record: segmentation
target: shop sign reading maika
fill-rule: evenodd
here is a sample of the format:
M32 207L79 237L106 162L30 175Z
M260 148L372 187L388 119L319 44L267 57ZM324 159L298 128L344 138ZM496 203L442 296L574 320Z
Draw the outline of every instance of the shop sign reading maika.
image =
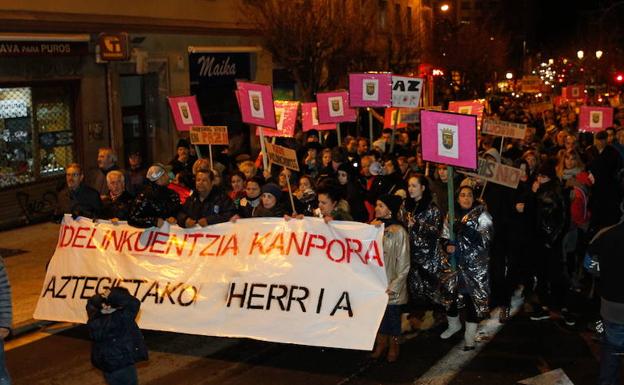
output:
M88 53L88 46L87 42L61 42L39 41L0 41L0 57L36 56L68 56L83 55Z
M191 84L217 84L232 83L236 80L246 79L250 79L251 69L250 53L212 53L203 52L199 53L189 53L189 68Z

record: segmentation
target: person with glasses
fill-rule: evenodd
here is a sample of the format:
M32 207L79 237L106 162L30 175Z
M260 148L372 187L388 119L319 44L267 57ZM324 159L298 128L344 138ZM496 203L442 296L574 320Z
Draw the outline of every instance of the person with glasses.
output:
M55 220L60 221L64 214L70 214L74 217L82 216L94 219L99 217L102 209L102 204L99 193L94 189L84 184L84 175L81 166L75 162L66 167L66 186L60 192L58 196L58 203L54 213Z

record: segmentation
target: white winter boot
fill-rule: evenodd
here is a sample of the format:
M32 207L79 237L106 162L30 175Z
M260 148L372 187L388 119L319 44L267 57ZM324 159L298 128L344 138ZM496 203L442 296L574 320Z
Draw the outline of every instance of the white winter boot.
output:
M463 350L466 351L474 350L475 349L476 341L476 335L477 331L478 323L466 322L464 337L465 343Z
M447 328L440 336L443 339L447 339L454 335L456 333L461 330L462 326L460 321L459 316L453 317L447 316L448 325Z

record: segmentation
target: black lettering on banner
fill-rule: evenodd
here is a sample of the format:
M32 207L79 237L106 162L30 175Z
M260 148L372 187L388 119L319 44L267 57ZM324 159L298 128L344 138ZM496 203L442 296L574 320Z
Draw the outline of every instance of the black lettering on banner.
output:
M54 276L52 276L45 290L42 295L42 297L45 297L48 292L51 292L52 294L52 298L55 298L55 289L56 277Z
M409 83L408 87L408 91L416 92L420 90L419 89L420 81L416 80L409 80L408 83Z
M401 92L405 92L405 85L403 81L402 80L398 80L395 84L393 88L393 92L394 91L400 90Z
M186 286L180 290L178 296L177 301L178 299L178 304L185 307L190 305L195 302L197 298L198 290L195 286ZM189 289L193 289L193 294L190 301L188 302L183 302L182 298L183 294Z
M100 292L100 287L101 283L105 280L109 282L107 283L111 283L112 282L110 278L106 277L103 277L99 279L95 289L96 294L99 294ZM105 286L104 285L103 290L110 289L111 286ZM135 292L135 296L136 298L136 294Z
M76 294L76 291L78 287L78 285L80 281L85 279L87 277L81 276L83 277L76 276L74 276L70 278L76 281L75 284L72 294L72 298L75 298Z
M139 289L142 284L148 282L145 280L139 279L135 279L131 281L137 284L133 296L137 297ZM161 301L160 303L162 303L162 298Z
M316 312L318 314L320 313L322 306L322 302L324 294L325 289L323 288L321 288L317 305Z
M87 290L91 290L95 289L95 286L89 286L89 281L96 281L99 279L96 277L85 277L85 281L81 291L80 298L83 299L88 299L93 295L86 295L85 292Z
M158 281L154 281L153 283L148 290L144 295L141 300L141 302L144 302L147 297L153 296L154 298L154 303L158 305L158 296L159 288Z
M283 300L287 296L288 292L288 287L285 285L280 285L272 284L270 286L267 299L266 310L270 310L272 300L276 299L278 303L281 310L283 311L285 310L285 306ZM273 290L278 288L282 290L282 291L281 295L277 296L273 295Z
M241 294L234 294L236 285L233 281L230 285L230 289L227 302L227 307L230 307L232 299L233 298L240 298L240 307L241 309L244 305L247 291L248 284L246 282L244 285L243 290Z
M301 308L304 313L306 312L305 306L303 302L309 295L309 289L303 286L296 286L292 285L290 289L287 307L286 310L290 312L292 302L294 301L298 302ZM295 290L300 290L304 292L304 296L295 297L294 294Z
M250 288L249 295L247 303L247 309L262 309L265 307L262 305L254 305L252 302L254 298L264 298L264 294L258 294L254 293L254 289L259 288L266 288L267 286L266 284L254 283L252 283Z
M175 302L171 295L174 292L180 287L184 284L182 283L178 283L177 285L169 287L170 283L168 281L159 302L161 305L166 297L164 296L168 297L171 304L175 304Z
M70 276L62 276L61 279L65 280L65 282L55 296L55 298L66 298L66 296L65 294L61 294L65 288L69 283L70 282L72 277Z
M337 310L346 310L348 313L349 317L353 317L353 312L350 303L349 296L348 292L344 291L341 296L334 308L330 314L333 317ZM344 306L342 306L343 298L346 303Z

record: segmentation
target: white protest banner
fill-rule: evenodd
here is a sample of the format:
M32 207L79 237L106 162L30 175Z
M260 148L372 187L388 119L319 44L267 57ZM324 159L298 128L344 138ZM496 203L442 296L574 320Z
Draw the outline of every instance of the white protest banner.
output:
M526 124L522 124L485 118L481 133L496 136L509 137L519 139L524 139L526 131L527 126Z
M266 142L266 148L267 152L269 161L273 163L290 169L296 171L300 171L297 159L297 155L295 150L285 147L274 144Z
M317 217L286 221L280 218L258 218L239 220L201 228L184 229L166 224L161 228L139 229L123 223L113 224L106 222L95 224L89 219L65 216L54 256L50 263L34 315L36 319L85 323L87 318L85 308L87 298L110 287L122 286L142 302L138 323L141 328L213 336L244 337L270 341L365 350L371 349L388 300L382 245L383 228L355 222L332 221L329 225Z
M473 173L457 170L461 173L473 177L483 179L489 182L506 186L511 188L516 189L519 183L522 173L521 169L508 166L492 161L487 160L483 158L479 158L478 167L478 173Z
M198 145L229 145L227 126L192 126L190 132L190 136L191 144Z
M413 77L392 75L392 107L400 107L415 108L419 106L422 91L424 83L423 78L419 78Z

